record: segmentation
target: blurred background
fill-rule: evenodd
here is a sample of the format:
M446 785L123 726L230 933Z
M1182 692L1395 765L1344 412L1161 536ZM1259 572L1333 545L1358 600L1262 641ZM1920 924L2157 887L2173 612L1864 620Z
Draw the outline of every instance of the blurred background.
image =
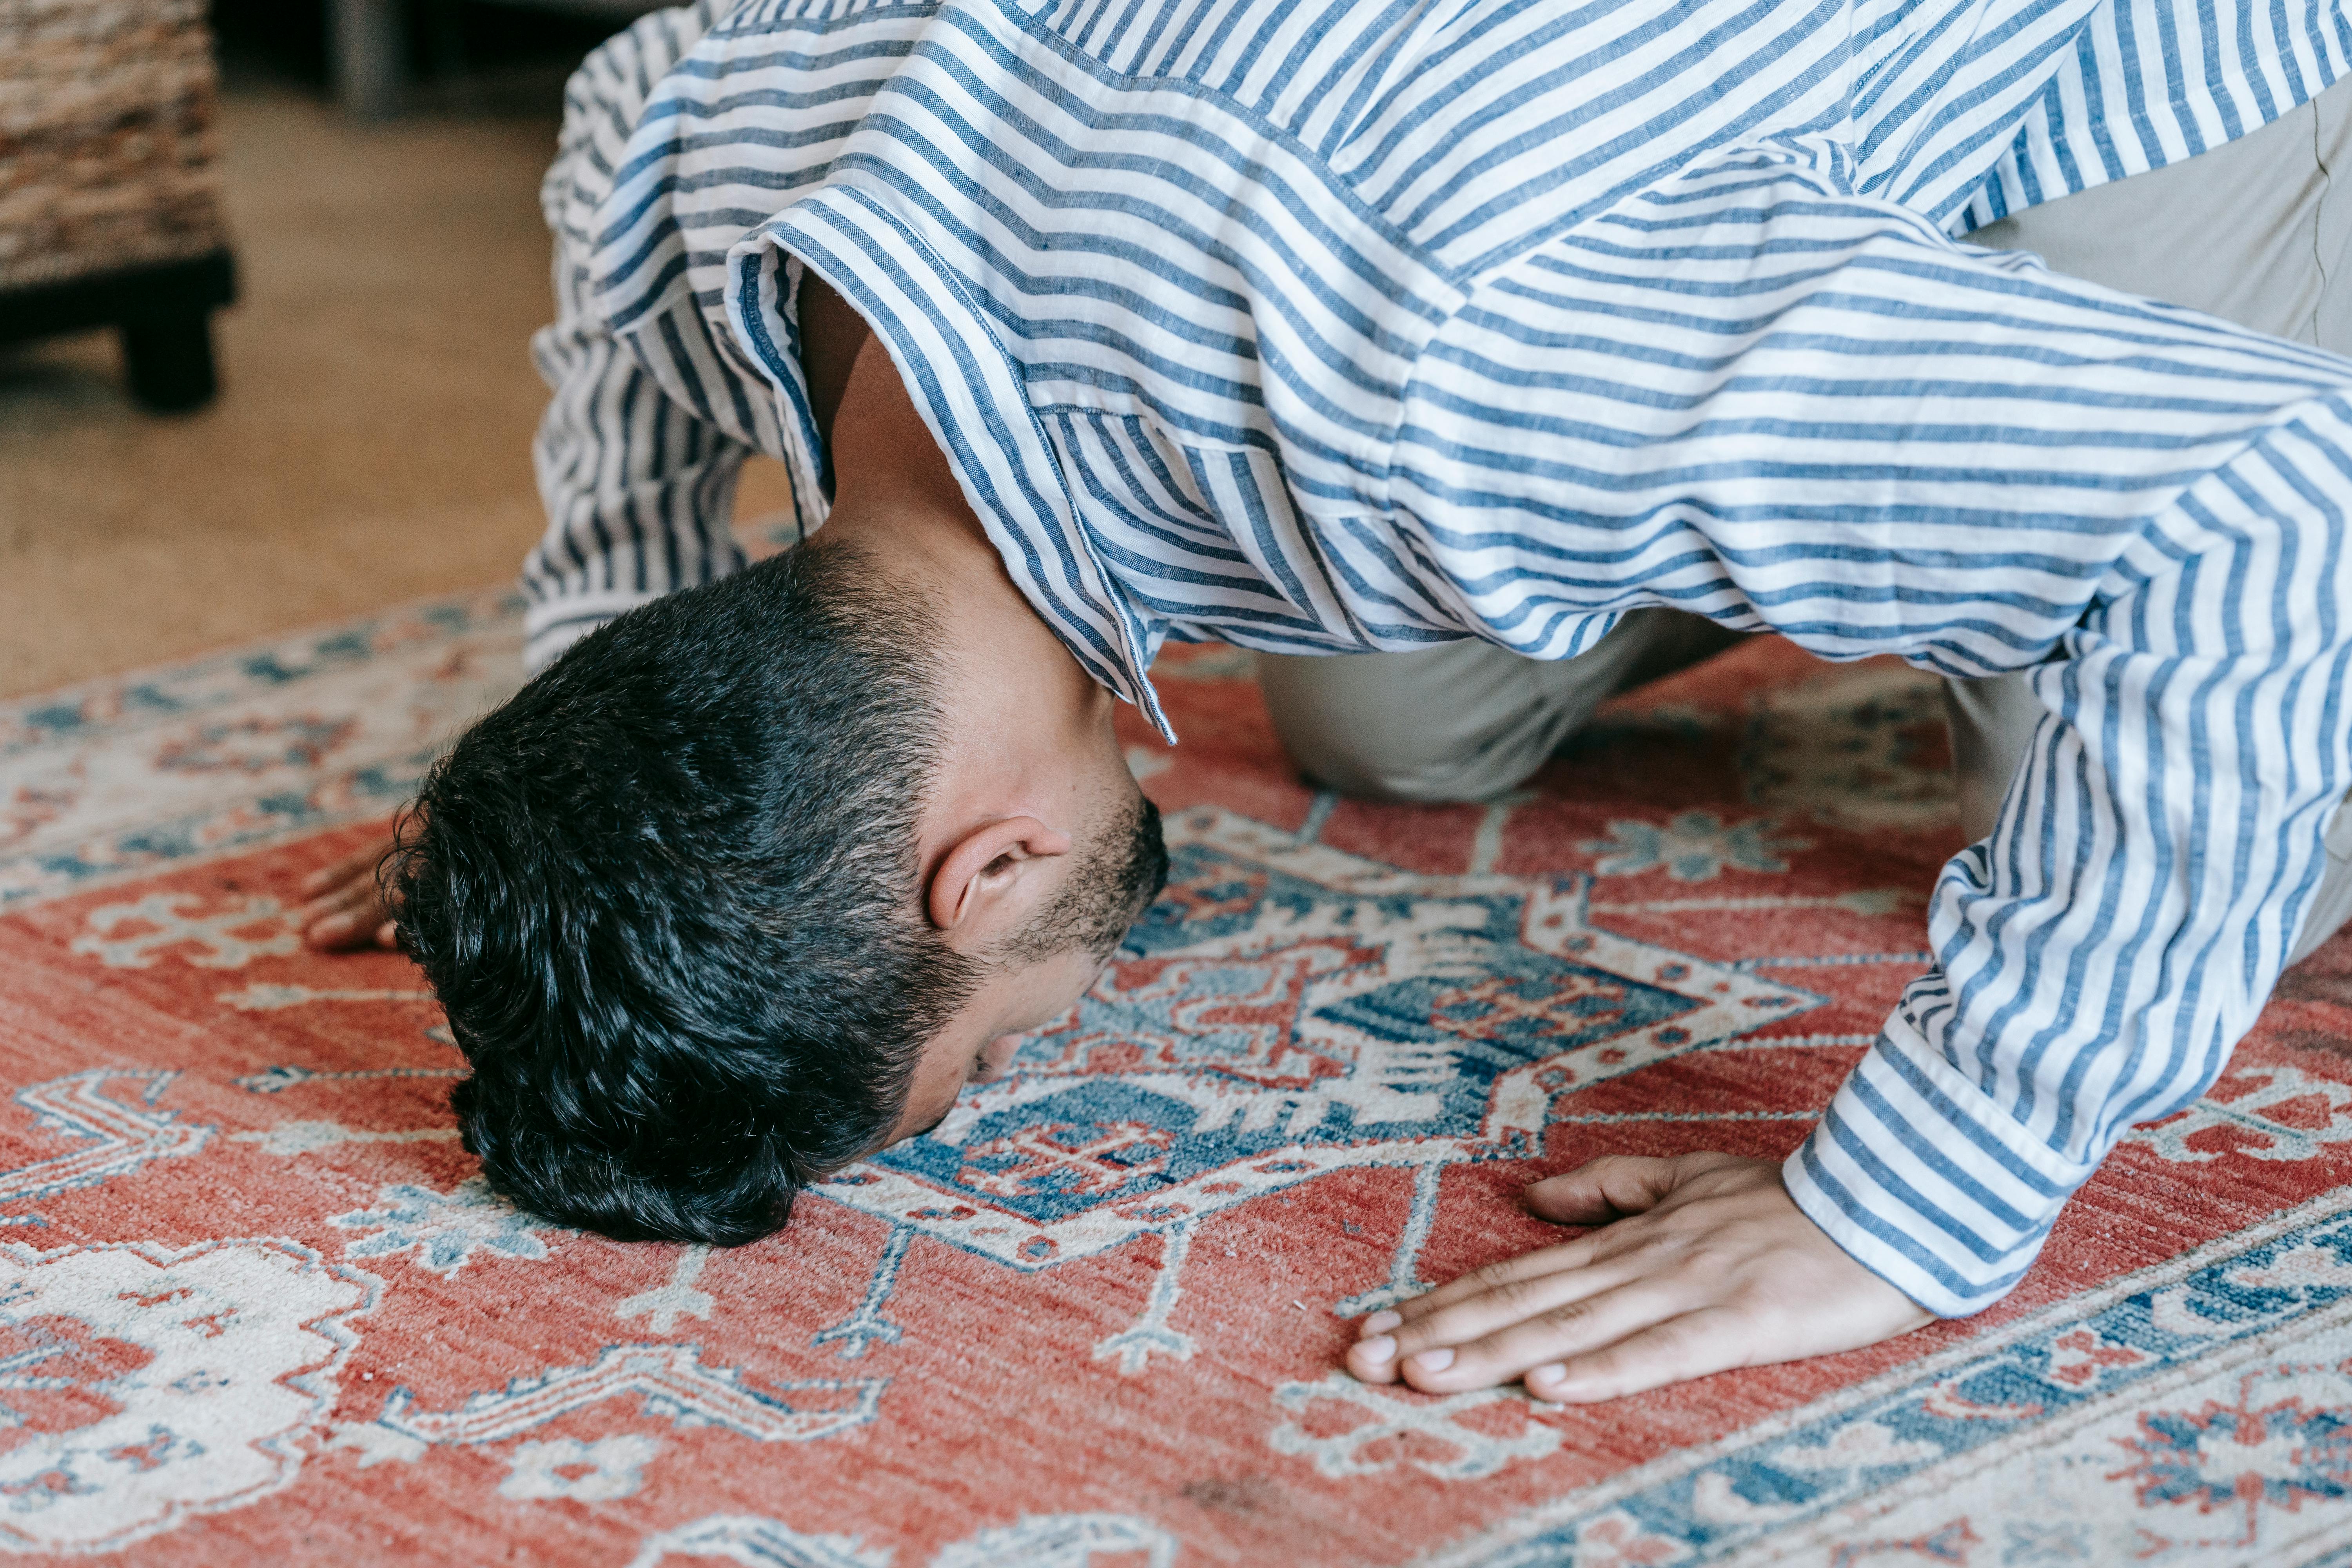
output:
M508 581L541 528L529 444L545 394L529 361L529 336L549 315L547 240L536 191L555 143L564 79L589 48L648 6L624 0L0 0L0 696L18 695L431 595ZM745 478L744 515L783 506L781 472L761 466Z

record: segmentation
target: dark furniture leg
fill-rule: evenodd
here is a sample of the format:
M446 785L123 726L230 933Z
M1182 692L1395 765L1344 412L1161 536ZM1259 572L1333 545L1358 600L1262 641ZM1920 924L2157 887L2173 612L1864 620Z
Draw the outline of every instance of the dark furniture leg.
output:
M178 413L196 408L212 400L217 389L208 311L197 311L177 316L127 321L119 329L131 395L152 413Z
M361 120L380 120L398 112L407 73L404 54L404 10L400 0L329 0L330 41L333 55L333 79L337 97L346 111Z
M142 405L157 412L181 412L202 405L216 393L216 378L209 326L210 312L236 299L236 268L229 252L223 250L184 260L151 265L48 284L0 290L0 343L111 325L120 330L132 395Z

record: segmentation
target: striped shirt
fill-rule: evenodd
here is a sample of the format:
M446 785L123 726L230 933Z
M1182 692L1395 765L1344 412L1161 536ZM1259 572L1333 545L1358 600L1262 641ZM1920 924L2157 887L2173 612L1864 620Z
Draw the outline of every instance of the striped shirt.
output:
M787 464L804 532L824 515L825 462L797 356L796 291L812 268L873 324L1026 598L1094 676L1165 725L1146 672L1163 638L1212 638L1289 653L1402 649L1474 636L1541 659L1582 652L1629 607L1672 604L1841 659L1886 652L1958 677L2027 669L2046 714L1995 834L1947 864L1929 910L1934 962L1784 1172L1795 1201L1856 1258L1938 1313L1975 1311L2019 1279L2064 1203L2128 1126L2181 1108L2213 1079L2274 982L2318 876L2322 828L2352 778L2351 633L2352 363L1957 245L1953 237L2021 206L2185 157L2277 117L2336 79L2352 51L2341 0L756 0L653 16L592 58L573 83L562 150L546 187L562 317L537 344L554 394L537 452L551 526L526 570L535 661L627 605L739 565L727 519L735 471L752 450Z

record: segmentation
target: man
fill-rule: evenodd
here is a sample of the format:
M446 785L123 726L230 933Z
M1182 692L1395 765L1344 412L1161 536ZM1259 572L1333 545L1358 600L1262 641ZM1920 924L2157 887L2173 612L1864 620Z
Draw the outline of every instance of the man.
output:
M436 767L396 873L402 941L429 974L475 1067L457 1108L493 1182L534 1208L618 1235L740 1241L781 1224L796 1187L942 1115L962 1080L1002 1066L1002 1038L1066 1008L1160 876L1156 832L1109 734L1112 693L1160 720L1145 670L1166 636L1461 668L1313 682L1270 660L1269 698L1309 771L1391 795L1459 794L1533 765L1598 690L1710 646L1670 608L1842 658L1888 651L1958 679L1987 747L2022 744L1989 833L1945 868L1929 911L1935 954L1809 1140L1783 1167L1720 1156L1601 1162L1533 1189L1538 1213L1605 1226L1368 1320L1350 1367L1442 1393L1521 1377L1542 1398L1595 1400L1722 1368L1854 1347L1999 1299L2122 1131L2182 1105L2211 1080L2326 899L2322 836L2347 784L2352 363L1955 243L1973 225L2169 163L2292 113L2345 70L2347 26L2330 0L2208 15L2179 0L1374 7L950 4L752 5L646 20L583 69L548 194L563 316L539 344L555 395L539 447L551 529L528 571L534 681ZM786 460L810 542L748 571L724 531L727 489L748 450ZM1452 707L1475 715L1431 782L1386 770ZM348 936L375 924L363 891L338 909Z

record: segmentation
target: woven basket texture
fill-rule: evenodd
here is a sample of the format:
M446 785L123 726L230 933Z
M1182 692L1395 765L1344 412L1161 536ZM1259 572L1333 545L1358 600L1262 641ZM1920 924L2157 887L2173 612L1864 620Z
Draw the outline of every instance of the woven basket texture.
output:
M203 0L0 0L0 289L62 281L95 273L203 255L226 244L218 197L215 117L216 77Z

